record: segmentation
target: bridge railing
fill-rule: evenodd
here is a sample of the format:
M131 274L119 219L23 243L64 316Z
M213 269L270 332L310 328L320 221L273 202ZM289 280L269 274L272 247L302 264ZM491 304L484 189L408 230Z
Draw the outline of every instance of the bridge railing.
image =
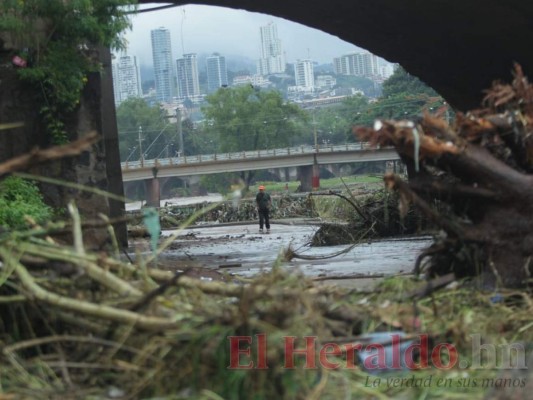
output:
M370 143L366 142L359 142L357 143L348 143L340 145L334 145L326 144L314 146L310 145L305 145L287 148L269 149L224 153L206 154L165 158L161 159L146 159L137 161L121 162L122 169L151 168L157 166L168 166L184 164L190 164L219 161L230 160L256 159L261 158L302 154L336 152L364 150L371 148Z

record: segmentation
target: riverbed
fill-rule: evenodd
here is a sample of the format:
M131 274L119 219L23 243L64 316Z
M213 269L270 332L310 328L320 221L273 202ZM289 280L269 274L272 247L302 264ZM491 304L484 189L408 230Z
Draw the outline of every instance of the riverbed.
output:
M162 231L163 239L175 234L175 238L164 254L166 268L180 269L180 265L193 266L200 271L215 271L226 274L250 277L269 270L278 262L285 268L299 271L313 279L330 282L345 286L359 286L373 283L377 279L393 275L411 274L417 255L431 244L432 239L428 236L394 238L368 241L357 245L345 253L332 258L318 259L345 250L350 246L311 247L309 243L318 226L291 222L285 222L272 225L271 234L259 234L258 224L237 224L196 227L179 231ZM289 261L284 261L281 255L289 246L297 254L309 259L294 258ZM213 279L213 274L205 274L204 279Z

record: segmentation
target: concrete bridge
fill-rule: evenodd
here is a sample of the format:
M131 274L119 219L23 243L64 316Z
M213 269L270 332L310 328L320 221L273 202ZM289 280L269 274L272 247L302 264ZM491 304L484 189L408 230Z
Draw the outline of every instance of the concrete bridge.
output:
M225 172L233 172L279 168L298 167L298 175L302 188L318 189L319 185L319 165L325 165L374 161L392 161L399 160L399 156L393 148L371 148L369 144L361 142L341 145L315 146L305 146L215 154L189 156L136 161L122 163L122 174L124 182L143 180L145 182L148 204L158 206L160 199L160 179L165 178L213 174Z

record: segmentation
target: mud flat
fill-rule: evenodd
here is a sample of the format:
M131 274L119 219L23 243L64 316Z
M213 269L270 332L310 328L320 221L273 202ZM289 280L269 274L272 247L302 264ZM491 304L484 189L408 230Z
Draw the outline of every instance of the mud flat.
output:
M226 274L251 277L271 269L285 249L289 246L298 254L307 257L321 257L339 252L349 246L310 247L309 243L318 226L288 222L272 225L272 232L268 234L259 234L257 224L245 224L215 225L185 229L181 231L163 231L163 238L177 233L176 238L161 259L165 269L178 269L184 266L192 266L200 270L211 270ZM305 275L324 282L345 286L367 287L378 279L389 276L401 274L408 274L412 271L416 257L425 248L431 244L432 238L428 236L418 236L376 240L359 244L346 253L333 258L309 260L296 258L282 263L285 268L303 271ZM213 279L213 274L207 274L206 279Z

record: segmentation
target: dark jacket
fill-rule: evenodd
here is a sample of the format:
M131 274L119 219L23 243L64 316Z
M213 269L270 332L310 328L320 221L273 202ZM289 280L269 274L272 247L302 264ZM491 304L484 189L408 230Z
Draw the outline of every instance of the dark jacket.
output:
M271 198L269 194L265 192L258 192L256 196L256 201L258 208L262 210L269 209L270 207L271 202Z

